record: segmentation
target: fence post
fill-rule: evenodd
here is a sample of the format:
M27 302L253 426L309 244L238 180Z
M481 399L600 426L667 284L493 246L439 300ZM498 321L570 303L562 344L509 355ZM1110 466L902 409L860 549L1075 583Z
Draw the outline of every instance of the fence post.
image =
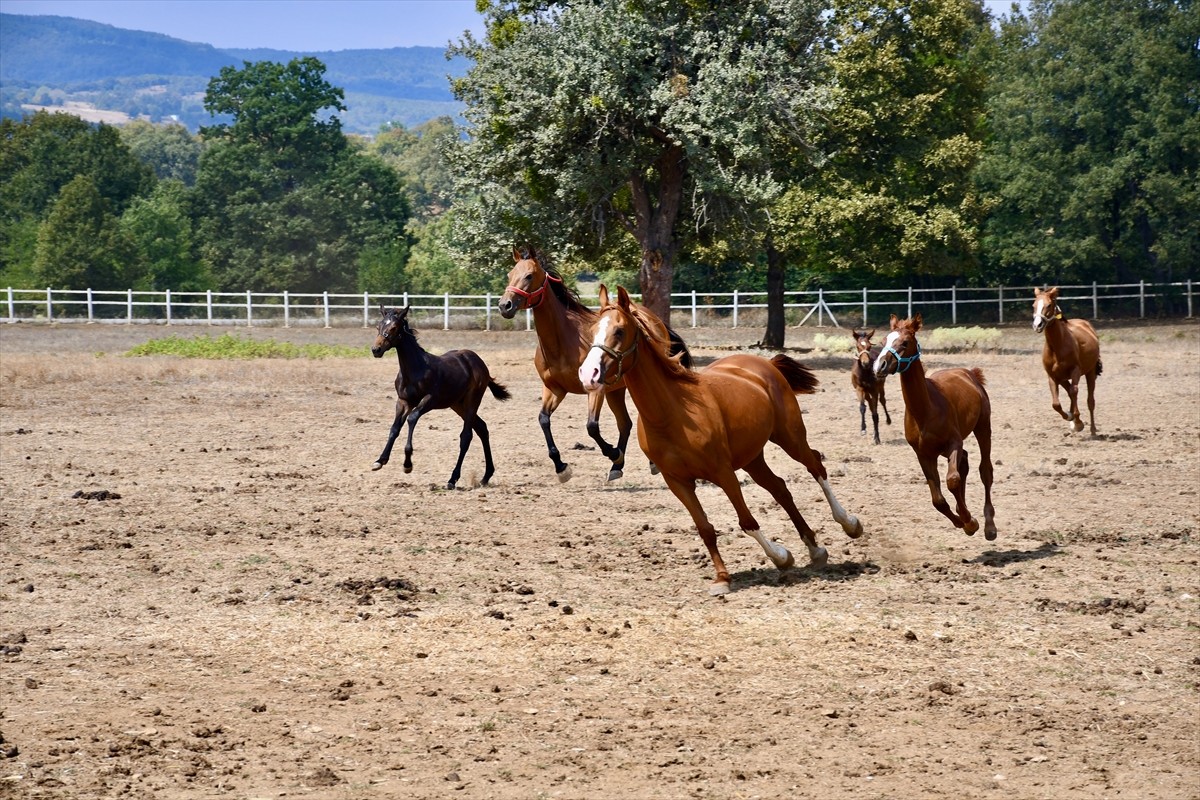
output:
M46 294L47 320L51 322L53 321L52 299L52 288L47 286Z
M1188 318L1194 318L1193 307L1193 301L1192 282L1189 278L1186 283L1187 291L1187 298ZM12 300L11 287L9 291L10 313L10 318L12 315Z
M907 318L911 319L913 314L912 307L912 301L913 291L911 286L909 286L907 294Z
M951 285L951 298L952 320L952 325L957 325L957 313L956 290L956 285Z
M206 290L206 300L207 320L207 324L211 326L213 322L212 294L212 290Z
M490 291L486 293L485 300L486 304L485 315L485 331L490 331L491 307L491 296Z
M868 291L865 286L863 289L863 302L862 325L863 329L865 330L867 326L868 306Z
M1139 280L1139 296L1140 318L1145 318L1145 280Z
M250 290L247 290L246 295L246 314L247 328L252 327L252 299Z
M1004 321L1004 314L1003 295L1004 287L1000 286L998 289L998 320L1001 325Z
M134 305L132 288L127 291L127 324L132 324L133 316L133 309Z
M327 290L323 294L324 324L324 328L330 328L330 315L329 296Z
M738 290L735 289L733 293L733 312L732 317L733 323L732 328L738 328Z
M171 290L167 289L165 292L165 301L166 323L169 327L172 321L171 308Z
M16 321L15 314L15 306L12 286L10 286L7 291L8 305L8 321L11 323ZM1190 302L1191 298L1190 291L1190 280L1189 283L1189 310L1190 308Z
M448 292L444 294L444 311L443 330L450 330L450 297Z
M284 329L290 327L289 291L284 289L283 296L284 325Z
M526 315L526 331L532 330L532 320L531 311L528 307L525 309Z
M1093 310L1092 319L1098 319L1098 293L1097 282L1093 281L1093 287L1092 300Z
M89 287L87 290L88 324L94 323L93 290Z
M823 293L823 287L818 287L818 300L817 304L818 320L818 327L823 327L823 312L824 308Z
M367 292L364 292L363 299L364 304L363 307L363 328L369 328L369 318L368 314L369 304L369 296Z

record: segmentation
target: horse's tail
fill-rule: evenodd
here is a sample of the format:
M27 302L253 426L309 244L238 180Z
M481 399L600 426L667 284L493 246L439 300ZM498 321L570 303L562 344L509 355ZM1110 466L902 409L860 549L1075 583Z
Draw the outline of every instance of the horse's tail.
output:
M970 369L970 373L980 386L986 386L986 380L981 369L977 367Z
M1098 378L1102 374L1103 370L1103 365L1101 359L1097 358L1096 366L1095 370L1095 374Z
M811 370L785 354L777 354L771 359L771 363L778 369L788 383L795 394L814 394L819 381Z
M682 354L681 361L682 365L690 369L693 367L693 360L690 351L682 337L672 328L667 325L667 331L670 343L669 350L669 355L674 356Z
M489 379L488 387L495 398L501 401L507 400L511 398L511 394L507 388L493 379Z

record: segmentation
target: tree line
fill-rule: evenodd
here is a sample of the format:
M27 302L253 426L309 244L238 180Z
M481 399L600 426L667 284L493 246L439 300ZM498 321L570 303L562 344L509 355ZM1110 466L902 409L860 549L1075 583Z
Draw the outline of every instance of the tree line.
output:
M733 4L710 0L493 0L485 5L486 33L450 48L472 65L451 87L465 108L463 126L443 117L413 128L391 124L369 139L344 135L337 116L346 100L315 57L225 67L207 84L204 109L222 122L199 129L134 123L118 129L46 112L0 123L0 284L28 287L474 293L500 289L514 243L538 247L569 277L587 271L641 292L647 304L666 318L671 291L765 290L774 298L766 343L783 344L782 294L785 289L919 283L925 286L1182 280L1197 277L1200 254L1200 19L1189 0L1033 0L997 21L975 0L754 0Z

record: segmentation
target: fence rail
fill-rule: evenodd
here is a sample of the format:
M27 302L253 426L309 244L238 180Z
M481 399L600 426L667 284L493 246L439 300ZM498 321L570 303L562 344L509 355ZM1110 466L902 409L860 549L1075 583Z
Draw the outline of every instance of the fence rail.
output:
M4 322L70 322L181 325L371 327L379 305L410 305L423 325L440 323L445 330L456 328L492 330L532 329L532 314L527 310L521 320L506 321L493 311L499 295L421 295L235 292L164 292L45 289L9 289L1 297ZM1034 287L977 287L788 291L784 293L787 324L881 326L892 313L909 317L917 311L934 324L1002 324L1029 316ZM1195 316L1193 282L1071 285L1060 286L1060 301L1070 315L1097 319L1102 317ZM725 292L672 293L672 314L686 316L691 327L747 325L762 326L767 302L766 292ZM681 327L681 316L673 316L674 327Z

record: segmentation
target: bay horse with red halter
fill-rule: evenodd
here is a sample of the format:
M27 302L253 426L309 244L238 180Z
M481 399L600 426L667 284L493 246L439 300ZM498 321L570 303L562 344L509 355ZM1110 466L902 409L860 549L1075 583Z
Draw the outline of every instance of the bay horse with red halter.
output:
M926 376L916 335L921 328L922 318L919 312L910 319L900 320L892 314L890 330L873 368L877 375L899 374L905 406L905 437L915 453L931 493L933 506L956 526L972 536L980 526L966 507L965 490L969 468L964 442L968 435L974 434L980 450L979 472L985 489L984 522L985 538L990 541L997 537L991 494L993 470L991 459L991 408L983 373L979 368L953 368L940 370ZM938 457L947 459L946 485L956 500L956 509L952 511L942 493L937 467Z
M890 414L886 408L885 385L886 375L879 376L874 373L873 364L881 351L880 347L872 345L871 339L876 329L868 331L852 331L856 351L855 360L851 370L851 382L858 396L861 421L861 434L866 436L866 411L869 403L874 429L874 444L880 444L878 407L883 407L887 425L891 424Z
M556 474L563 483L571 478L571 468L562 459L551 432L551 416L568 394L588 394L587 432L612 464L607 479L611 481L622 477L628 440L633 426L625 401L625 384L619 376L608 385L589 390L580 383L578 368L590 345L590 336L597 314L582 303L540 253L529 248L513 249L515 265L509 273L507 286L497 306L503 318L512 319L520 309L531 309L538 340L534 356L535 368L544 385L539 421ZM600 434L599 413L604 402L612 412L618 428L618 440L615 446L608 443ZM675 332L655 317L654 323L658 333L670 340L673 352L681 354L686 364L690 365L691 358L683 341Z
M1078 387L1081 377L1086 381L1091 436L1096 436L1094 390L1097 377L1102 374L1103 365L1100 356L1098 336L1090 323L1082 319L1067 319L1058 305L1059 287L1054 287L1045 291L1035 289L1032 326L1035 332L1044 332L1045 338L1042 357L1043 366L1048 378L1053 407L1076 433L1084 429L1078 403ZM1066 390L1070 401L1070 414L1064 412L1059 399L1059 386Z
M508 390L492 378L488 368L478 354L470 350L451 350L440 356L430 354L421 347L407 319L410 307L390 309L380 306L382 316L371 352L378 359L389 349L395 348L400 365L395 384L397 394L396 413L385 448L371 469L378 470L388 463L393 446L405 421L408 425L408 438L405 446L404 473L412 472L413 433L417 422L426 411L450 408L464 420L460 435L458 459L447 484L447 489L453 489L461 474L462 465L474 433L479 436L485 455L485 470L481 483L486 486L495 471L487 426L478 412L484 393L489 390L496 399L504 401L510 397Z
M808 549L812 565L823 566L828 557L797 508L784 480L774 473L765 461L764 448L768 440L777 443L792 459L801 462L819 484L837 520L852 539L862 535L860 520L844 511L833 495L820 455L809 447L796 394L813 392L818 382L811 371L784 354L770 359L741 353L720 358L702 371L693 371L671 354L651 311L632 303L624 288L618 287L615 304L602 285L600 292L601 307L589 352L578 370L580 382L594 390L621 376L638 410L638 440L644 452L659 468L669 488L688 510L715 566L716 579L709 592L717 596L729 592L731 577L719 552L716 533L696 495L698 479L719 485L735 508L740 528L755 540L780 571L795 563L788 549L766 538L744 499L736 470L745 470L785 510Z

